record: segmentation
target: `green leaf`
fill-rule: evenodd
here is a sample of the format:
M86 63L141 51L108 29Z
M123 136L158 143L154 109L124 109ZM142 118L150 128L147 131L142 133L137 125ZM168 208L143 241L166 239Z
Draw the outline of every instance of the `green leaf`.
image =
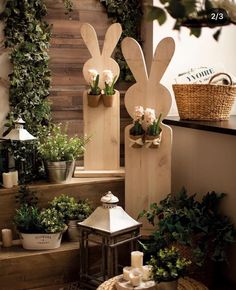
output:
M196 11L196 0L183 0L181 1L185 8L185 12L186 14L190 14Z
M170 5L166 8L169 13L172 17L176 19L179 18L184 18L186 15L186 11L184 5L179 1L174 0L170 0L169 4Z
M199 36L200 38L201 32L201 28L197 27L194 27L190 28L190 35L193 35L198 38Z
M218 29L213 35L213 37L217 42L219 39L219 37L222 31L222 28Z
M147 17L149 21L157 20L160 25L161 25L165 23L167 16L166 18L166 13L162 8L156 7L150 7L149 10Z

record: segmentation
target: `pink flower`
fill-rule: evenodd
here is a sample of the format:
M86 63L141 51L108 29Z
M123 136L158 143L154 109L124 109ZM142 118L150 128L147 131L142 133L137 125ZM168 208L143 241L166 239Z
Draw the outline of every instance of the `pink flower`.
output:
M142 119L144 112L144 108L141 106L135 106L134 111L134 120L137 121Z

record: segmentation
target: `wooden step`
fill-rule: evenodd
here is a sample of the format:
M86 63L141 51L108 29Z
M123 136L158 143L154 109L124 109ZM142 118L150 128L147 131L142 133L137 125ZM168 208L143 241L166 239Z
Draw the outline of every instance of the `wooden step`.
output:
M111 191L119 198L119 205L124 206L124 177L104 177L102 178L74 178L69 182L65 184L59 184L43 182L35 183L29 186L32 190L36 190L39 201L39 206L46 207L51 200L56 196L63 194L69 195L74 197L78 200L79 199L89 199L94 209L101 204L100 199L106 192ZM18 187L15 187L11 189L0 189L0 195L1 199L0 206L0 228L10 228L14 230L13 219L14 213L15 215L15 210L18 206L15 197L18 191ZM13 237L17 238L16 233Z
M74 281L78 281L79 277L79 242L64 242L60 248L54 250L40 251L31 251L25 250L20 246L16 246L9 248L2 248L0 252L0 290L11 290L34 289L64 289L63 286Z

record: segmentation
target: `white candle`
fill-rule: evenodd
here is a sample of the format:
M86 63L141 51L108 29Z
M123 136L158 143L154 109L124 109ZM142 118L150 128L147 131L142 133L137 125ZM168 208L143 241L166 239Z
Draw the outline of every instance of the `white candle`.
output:
M2 229L2 239L3 247L11 247L12 245L12 230L10 229Z
M142 274L138 269L134 269L130 272L129 277L129 279L132 285L133 286L135 287L140 285L141 283L142 278Z
M152 268L152 266L150 265L146 265L142 267L143 276L143 280L146 281L147 281L151 280Z
M129 281L130 280L129 275L131 271L132 268L130 267L124 267L123 270L123 279L127 281Z
M14 171L9 172L11 173L13 186L16 185L18 185L18 171L16 170Z
M131 266L134 268L142 268L143 264L143 252L138 251L135 251L131 252Z
M10 172L8 173L4 173L2 174L3 180L3 187L8 188L12 188L13 186L13 182L11 173Z

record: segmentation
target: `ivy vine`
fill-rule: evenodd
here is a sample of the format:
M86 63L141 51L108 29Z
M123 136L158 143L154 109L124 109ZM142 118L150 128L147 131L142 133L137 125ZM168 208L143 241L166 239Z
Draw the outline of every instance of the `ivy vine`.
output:
M26 122L26 127L33 135L37 135L38 127L46 122L50 119L50 107L47 98L49 94L50 82L50 71L48 66L49 56L47 51L49 47L50 35L50 27L43 19L47 12L46 7L42 0L8 0L4 11L1 16L1 20L5 22L5 27L4 31L6 39L5 42L5 47L10 49L10 60L13 68L12 72L9 76L10 81L9 98L11 111L8 118L9 120L7 126L12 127L14 120L20 115Z
M0 20L4 21L5 25L4 34L5 32L5 47L10 49L10 61L12 65L12 72L9 76L10 83L9 94L10 112L8 116L8 121L6 125L9 129L4 133L6 134L11 130L14 125L14 121L19 115L26 121L26 129L32 134L38 136L38 130L40 126L49 122L51 118L51 112L50 105L46 97L49 95L50 81L49 58L48 51L51 34L51 27L42 19L47 13L46 7L42 0L8 0L4 10L0 16ZM26 152L30 154L30 145L27 150L28 145L15 147L12 143L9 148L13 153L16 161L25 162Z
M141 43L141 22L143 14L142 9L142 5L140 0L98 0L103 4L106 9L109 18L111 18L113 23L118 21L122 26L123 32L115 53L115 58L120 67L120 79L127 81L132 81L133 77L123 56L121 50L121 41L127 36L132 37Z

